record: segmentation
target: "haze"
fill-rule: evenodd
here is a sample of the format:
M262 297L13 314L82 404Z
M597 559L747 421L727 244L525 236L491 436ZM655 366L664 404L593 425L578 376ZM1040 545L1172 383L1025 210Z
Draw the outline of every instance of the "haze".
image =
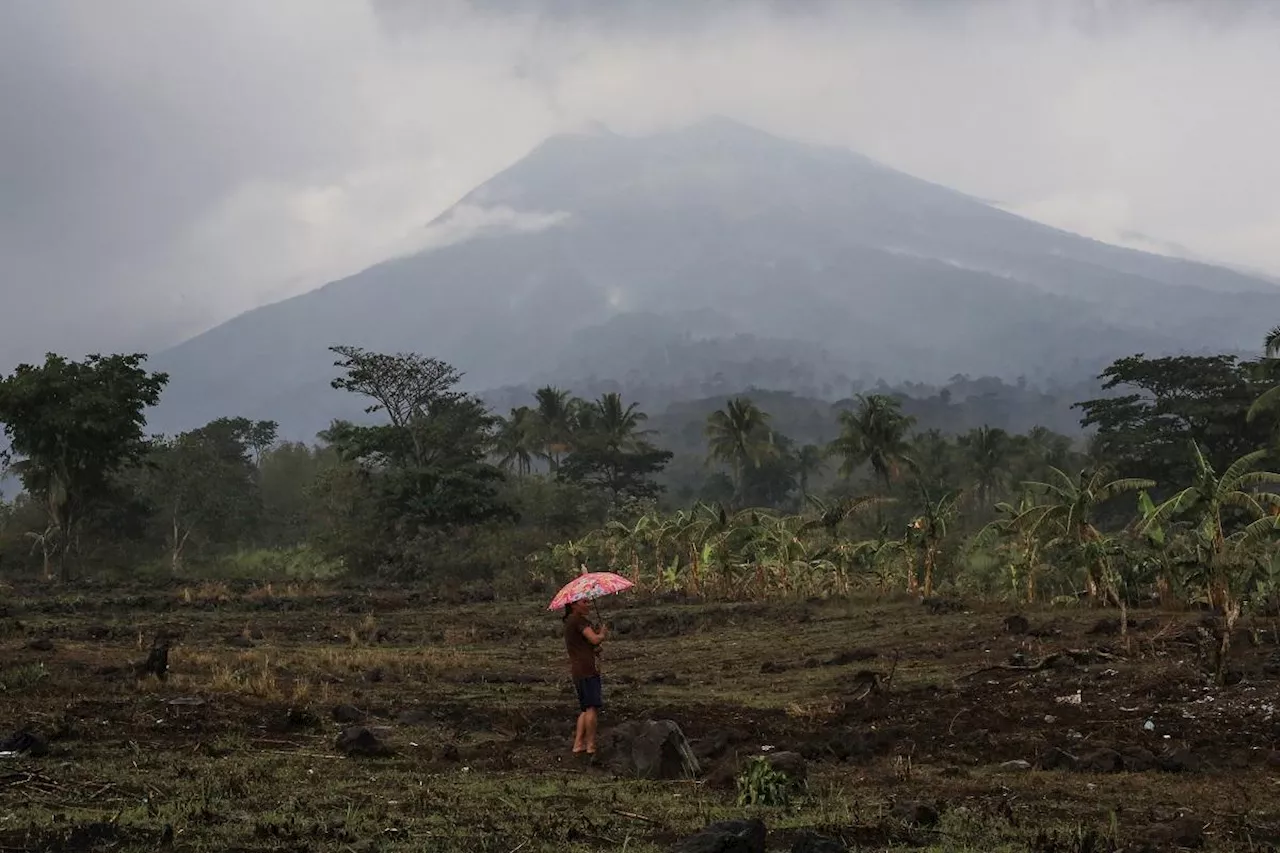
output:
M656 3L488 2L250 0L173 3L47 0L0 5L0 256L3 260L0 370L52 350L70 353L165 347L244 311L440 240L425 225L465 193L552 134L602 125L623 133L649 132L720 114L793 139L850 147L903 171L964 191L1044 222L1112 242L1280 275L1280 118L1273 87L1280 74L1280 6L1264 2L812 2Z

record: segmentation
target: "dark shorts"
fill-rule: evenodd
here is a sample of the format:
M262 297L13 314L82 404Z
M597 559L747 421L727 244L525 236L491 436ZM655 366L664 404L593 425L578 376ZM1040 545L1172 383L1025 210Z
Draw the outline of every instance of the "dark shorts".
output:
M599 710L603 708L603 698L602 679L599 674L588 678L575 679L574 683L579 704L582 711L592 708Z

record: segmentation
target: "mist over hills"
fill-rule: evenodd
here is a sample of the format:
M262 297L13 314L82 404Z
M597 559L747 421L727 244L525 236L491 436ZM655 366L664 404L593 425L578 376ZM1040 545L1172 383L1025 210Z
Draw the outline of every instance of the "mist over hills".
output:
M464 371L469 388L503 399L546 381L578 391L614 382L650 405L729 393L752 385L836 400L878 380L942 382L957 374L1076 384L1121 355L1253 350L1280 313L1280 290L1273 282L1221 267L1115 247L1026 220L959 193L897 172L851 152L793 143L726 120L714 120L638 139L606 133L553 137L469 194L430 227L458 230L460 223L489 223L444 246L386 262L296 298L250 311L152 359L173 378L151 426L166 433L232 414L276 419L285 435L308 438L334 418L358 416L360 403L330 389L332 344L353 344L384 351L410 350L446 359Z

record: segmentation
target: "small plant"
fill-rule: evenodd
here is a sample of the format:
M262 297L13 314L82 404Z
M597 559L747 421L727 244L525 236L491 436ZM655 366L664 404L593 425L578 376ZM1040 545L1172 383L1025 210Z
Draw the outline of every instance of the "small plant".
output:
M737 803L740 807L747 806L785 807L789 805L793 784L788 776L776 768L766 757L759 756L751 759L737 779Z
M0 693L7 692L15 692L32 687L48 676L44 663L32 663L19 665L0 672Z

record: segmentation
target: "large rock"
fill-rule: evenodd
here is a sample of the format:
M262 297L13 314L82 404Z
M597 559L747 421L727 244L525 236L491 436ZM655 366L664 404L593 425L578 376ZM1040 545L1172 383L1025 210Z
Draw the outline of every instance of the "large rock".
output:
M759 819L745 821L730 821L713 824L702 831L680 841L670 849L670 853L764 853L767 833L765 825Z
M379 735L369 728L358 726L345 729L337 738L335 744L338 750L350 756L379 757L390 755L393 751L382 739Z
M819 836L814 833L806 831L797 838L791 849L791 853L849 853L848 848L840 842L827 838Z
M656 721L635 721L622 724L604 733L601 739L600 750L603 761L614 773L645 779L681 779L699 774L699 763L678 724L669 720Z

